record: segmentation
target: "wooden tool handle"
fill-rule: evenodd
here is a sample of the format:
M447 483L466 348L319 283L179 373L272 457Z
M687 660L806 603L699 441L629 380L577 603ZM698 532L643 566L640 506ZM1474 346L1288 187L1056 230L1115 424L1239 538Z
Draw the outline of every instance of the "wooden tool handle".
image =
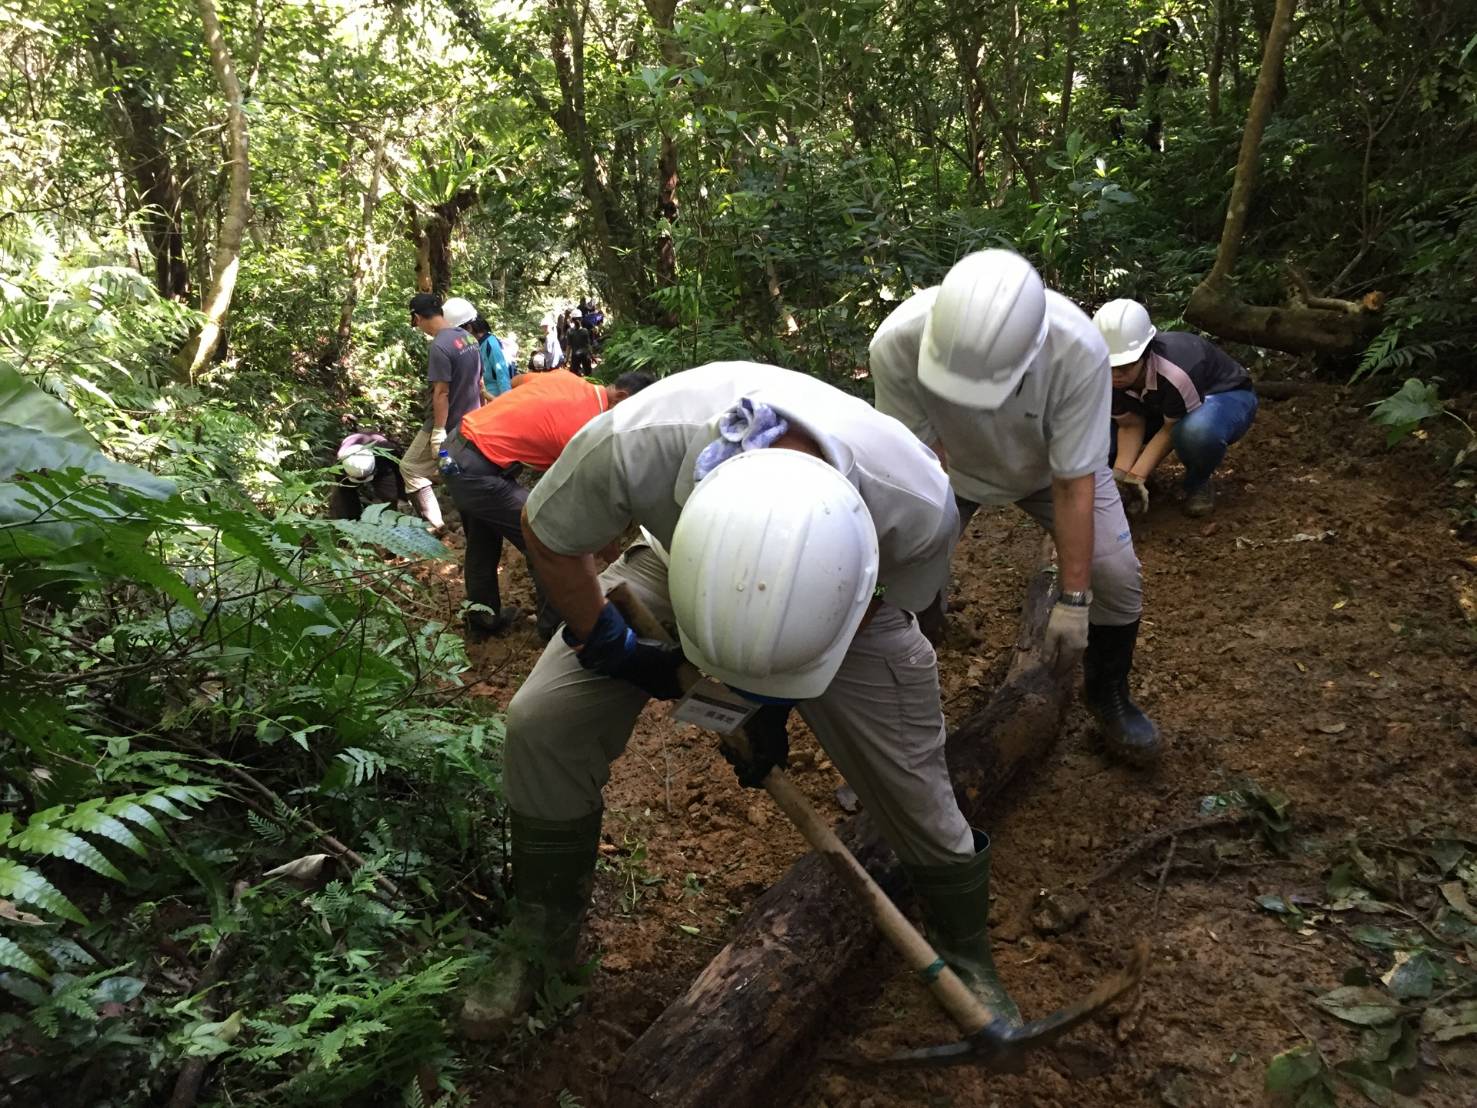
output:
M763 782L766 791L808 842L842 878L910 968L922 976L938 1002L966 1035L973 1035L992 1021L994 1015L976 998L851 853L782 769L772 767ZM671 636L629 586L621 582L607 596L640 637L670 643ZM702 678L698 670L688 662L678 674L684 690ZM746 758L747 744L740 735L719 737Z

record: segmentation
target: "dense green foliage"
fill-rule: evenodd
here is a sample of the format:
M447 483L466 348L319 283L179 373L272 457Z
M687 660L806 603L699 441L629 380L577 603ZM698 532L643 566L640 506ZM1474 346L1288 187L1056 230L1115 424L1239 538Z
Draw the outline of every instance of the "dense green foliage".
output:
M714 358L758 356L864 391L866 340L890 307L978 246L1012 244L1083 305L1132 294L1172 324L1212 262L1272 3L1040 0L965 10L933 0L750 4L668 0L376 6L231 0L219 5L250 128L251 206L224 350L192 380L175 356L200 323L228 203L224 106L194 5L173 0L0 0L0 932L5 1093L83 1104L159 1104L186 1059L206 1056L232 1103L428 1102L456 1084L465 1056L445 1022L453 986L484 954L500 910L499 721L463 698L467 657L423 565L447 555L414 521L384 509L352 524L323 519L327 459L348 424L400 434L420 420L422 341L405 324L404 300L418 287L467 296L527 350L541 312L595 290L612 314L603 370L674 370ZM1311 1L1299 13L1236 278L1249 302L1283 303L1292 262L1322 296L1389 298L1363 358L1327 367L1340 375L1413 380L1374 412L1394 441L1436 418L1473 383L1468 355L1477 331L1477 10L1468 4ZM223 984L199 987L213 953L225 964Z

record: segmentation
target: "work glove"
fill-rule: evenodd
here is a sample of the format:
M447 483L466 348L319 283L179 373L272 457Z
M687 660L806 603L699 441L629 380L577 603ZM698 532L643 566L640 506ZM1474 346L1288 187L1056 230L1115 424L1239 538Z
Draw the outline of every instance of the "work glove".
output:
M1081 605L1069 605L1059 601L1052 607L1044 634L1042 651L1044 664L1059 678L1071 673L1083 656L1088 643L1090 607Z
M1118 486L1126 510L1129 514L1146 513L1149 506L1149 493L1144 478L1126 471L1114 470L1113 477Z
M447 430L443 427L436 427L431 430L429 436L430 447L433 454L439 452L448 437Z
M685 694L679 679L679 669L686 660L680 646L638 638L613 604L606 603L589 635L582 641L574 636L566 624L562 634L565 642L573 648L582 666L595 672L630 683L656 699L675 700Z
M721 746L722 756L733 766L740 785L749 788L762 788L764 780L771 769L787 767L789 750L787 722L792 706L787 704L763 706L744 723L743 730L749 744L750 756L745 760L726 743Z

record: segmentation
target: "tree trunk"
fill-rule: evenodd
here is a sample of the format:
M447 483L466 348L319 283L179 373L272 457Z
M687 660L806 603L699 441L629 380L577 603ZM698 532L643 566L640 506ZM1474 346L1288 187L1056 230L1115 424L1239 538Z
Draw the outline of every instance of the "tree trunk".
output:
M217 15L214 0L196 0L213 69L226 101L229 172L229 193L214 260L211 289L201 305L206 319L200 332L181 354L179 363L192 381L211 359L220 343L222 324L228 312L238 275L242 238L249 215L250 197L250 175L246 121L241 90Z
M160 100L146 82L142 65L122 42L115 27L100 27L91 45L106 86L106 101L117 138L119 154L134 189L142 230L154 262L156 290L165 298L187 301L191 286L182 225L183 198L181 185L170 155L167 123Z
M1064 143L1069 133L1072 97L1076 78L1076 50L1080 29L1078 11L1078 0L1067 0L1064 33L1064 72L1057 131L1058 141Z
M679 171L677 146L674 135L669 127L663 129L658 164L658 195L655 216L666 223L658 235L655 282L657 288L671 288L677 283L675 247L672 228L679 215L678 182ZM645 6L658 36L660 53L665 67L676 71L684 60L673 34L677 0L645 0ZM675 311L668 309L665 313L667 326L675 326L678 321Z
M368 252L373 228L373 217L378 204L383 162L388 136L388 129L381 132L372 151L370 180L363 199L359 231L346 252L347 285L335 334L326 360L342 364L347 357L350 341L353 315L357 305L366 273L366 256Z
M1221 78L1224 65L1229 28L1229 0L1215 0L1213 8L1213 17L1214 21L1212 54L1207 69L1207 83L1208 89L1207 112L1210 119L1215 122L1219 119L1220 111Z
M432 292L431 262L428 236L422 226L421 220L413 204L406 200L405 209L407 224L407 232L415 251L415 277L417 292Z
M585 110L583 17L572 0L548 0L551 13L550 50L562 97L553 115L569 146L580 173L581 188L589 206L591 226L605 299L619 313L635 319L638 315L642 286L639 272L632 272L619 248L632 239L617 200L604 180L589 133Z
M1278 0L1265 39L1265 48L1242 139L1223 231L1212 270L1191 294L1185 313L1186 320L1220 337L1295 353L1351 354L1364 347L1384 297L1375 294L1358 303L1312 296L1305 279L1294 271L1295 289L1293 301L1286 307L1258 307L1243 303L1230 281L1241 248L1258 168L1260 143L1279 87L1287 44L1290 37L1296 0Z
M881 940L875 927L825 860L811 852L759 899L736 927L730 942L629 1050L610 1084L609 1108L740 1108L782 1102L782 1090L801 1084L817 1037L833 1016L833 1005L881 976L874 962ZM1053 679L1041 665L1040 644L1053 597L1053 577L1041 571L1028 587L1020 635L1005 680L987 705L950 733L948 745L950 768L961 807L973 823L1018 775L1050 751L1071 696L1071 682ZM885 890L896 896L904 884L900 865L865 813L839 828L842 839Z

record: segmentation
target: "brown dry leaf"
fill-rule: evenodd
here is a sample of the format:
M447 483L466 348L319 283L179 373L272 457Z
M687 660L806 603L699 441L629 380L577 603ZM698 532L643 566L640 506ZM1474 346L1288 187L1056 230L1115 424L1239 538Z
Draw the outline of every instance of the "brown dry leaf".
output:
M0 898L0 918L13 922L28 925L45 925L45 920L28 912L18 909L12 901Z
M1332 604L1332 610L1339 610L1345 607L1348 603L1348 599L1341 599Z
M1343 733L1347 728L1347 724L1340 722L1317 725L1317 730L1322 733L1328 735L1335 735Z

